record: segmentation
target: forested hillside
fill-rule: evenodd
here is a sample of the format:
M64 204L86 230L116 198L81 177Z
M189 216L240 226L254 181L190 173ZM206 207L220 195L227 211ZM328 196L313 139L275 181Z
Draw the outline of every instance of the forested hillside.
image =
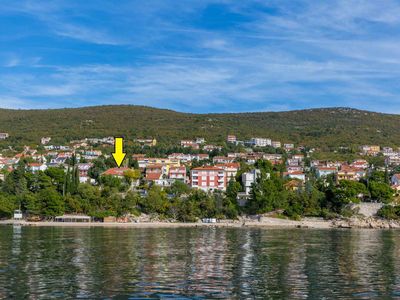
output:
M358 145L363 144L376 144L392 146L400 144L400 116L363 111L346 108L315 109L281 112L237 113L215 114L191 114L140 106L118 105L120 106L102 106L68 109L46 110L16 110L0 109L0 132L7 132L11 135L6 144L38 143L42 136L51 136L55 142L63 142L72 139L87 137L99 137L115 135L122 135L127 138L142 137L156 137L160 143L174 143L184 138L205 137L208 142L224 142L227 134L236 134L239 139L247 139L253 136L268 137L285 142L292 142L321 147Z

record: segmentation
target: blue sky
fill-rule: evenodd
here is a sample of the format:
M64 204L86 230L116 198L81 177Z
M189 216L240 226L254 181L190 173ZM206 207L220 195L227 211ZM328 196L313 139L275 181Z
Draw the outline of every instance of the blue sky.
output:
M369 1L352 0L330 1L298 0L277 1L273 0L184 0L80 1L66 0L44 1L3 0L0 9L0 108L54 108L112 104L138 104L191 112L277 111L321 107L344 106L400 114L400 1Z

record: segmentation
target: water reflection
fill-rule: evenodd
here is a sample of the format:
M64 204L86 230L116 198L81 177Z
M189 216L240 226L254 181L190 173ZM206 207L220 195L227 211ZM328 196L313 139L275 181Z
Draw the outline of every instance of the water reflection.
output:
M39 228L2 226L0 230L0 298L34 299L41 298L51 299L80 298L186 298L209 299L213 298L230 299L322 299L350 299L392 298L400 297L400 240L398 231L364 230L301 230L210 228L188 229L69 228Z

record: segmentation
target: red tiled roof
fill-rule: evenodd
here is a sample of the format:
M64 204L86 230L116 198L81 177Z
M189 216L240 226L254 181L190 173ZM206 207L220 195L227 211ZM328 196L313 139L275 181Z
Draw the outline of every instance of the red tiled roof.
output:
M302 172L298 171L295 171L291 172L287 172L288 175L306 175Z
M160 178L162 175L163 174L159 172L156 172L152 173L147 173L146 176L146 180L156 180L160 179Z
M129 170L129 168L113 168L109 169L103 173L102 174L102 175L119 176L123 176L125 171Z

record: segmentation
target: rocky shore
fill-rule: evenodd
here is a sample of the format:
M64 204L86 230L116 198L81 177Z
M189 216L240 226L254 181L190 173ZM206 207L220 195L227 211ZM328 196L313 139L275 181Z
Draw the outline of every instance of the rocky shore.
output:
M360 228L381 229L400 229L400 222L392 220L387 220L375 217L353 217L348 219L338 219L332 221L332 227L337 228Z
M319 229L342 228L389 229L400 229L400 221L386 220L374 217L357 217L336 219L332 220L325 220L321 218L305 218L298 221L280 218L269 217L249 218L242 218L239 220L225 220L214 223L204 223L200 222L188 223L184 223L168 221L129 222L123 223L119 222L103 223L96 222L84 223L62 222L53 222L49 221L39 222L33 222L10 220L0 221L0 225L43 226L72 227L112 227L135 228L166 228L189 227L254 227L277 228L302 228Z

